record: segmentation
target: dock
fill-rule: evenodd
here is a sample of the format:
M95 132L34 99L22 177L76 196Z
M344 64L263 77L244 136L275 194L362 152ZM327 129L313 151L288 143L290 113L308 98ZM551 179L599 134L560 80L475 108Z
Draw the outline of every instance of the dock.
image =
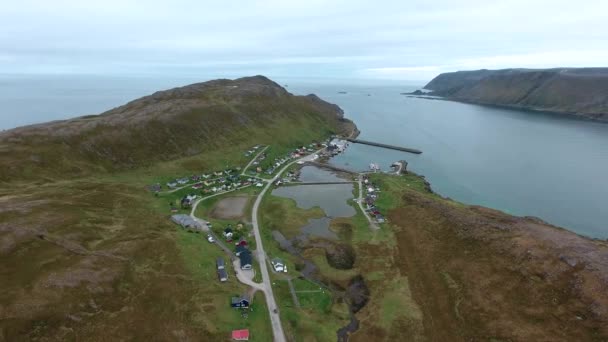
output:
M349 138L344 139L348 141L354 143L362 144L379 147L383 148L396 150L415 154L420 154L423 152L421 151L416 149L386 144L373 142L369 141Z

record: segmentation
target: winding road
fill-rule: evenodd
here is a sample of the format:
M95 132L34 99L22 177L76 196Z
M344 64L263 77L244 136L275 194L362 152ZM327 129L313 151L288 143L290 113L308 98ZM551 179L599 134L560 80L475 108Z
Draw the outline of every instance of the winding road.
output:
M300 161L307 161L314 158L314 154L318 153L320 150L312 154L293 161L285 165L266 185L257 197L252 210L252 221L253 229L256 241L256 246L257 258L260 264L260 268L262 279L263 291L265 295L269 312L275 342L281 342L286 341L284 332L282 326L277 304L275 300L266 260L266 252L265 254L258 221L258 211L264 195L276 180L292 165Z

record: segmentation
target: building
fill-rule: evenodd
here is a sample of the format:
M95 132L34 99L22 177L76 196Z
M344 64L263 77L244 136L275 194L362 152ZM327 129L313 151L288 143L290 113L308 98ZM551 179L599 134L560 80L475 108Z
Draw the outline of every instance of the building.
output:
M223 234L227 240L231 240L233 236L233 231L231 227L226 227Z
M249 330L247 329L242 329L240 330L233 330L232 333L232 339L236 341L248 341L249 339Z
M225 262L223 258L219 257L216 260L216 266L218 270L223 269L225 269Z
M184 214L178 214L172 216L171 219L173 222L187 229L202 230L202 225L197 221L188 215Z
M240 243L236 245L235 254L237 257L240 256L241 253L245 252L249 252L246 245Z
M252 262L253 260L251 252L247 249L245 251L241 252L238 256L240 260L240 265L242 270L251 270L252 268Z
M343 152L347 145L347 141L335 138L331 140L328 146L330 150L337 150L337 152Z
M273 258L271 261L271 263L273 267L276 272L287 272L287 268L284 262L279 258Z
M218 274L218 278L220 282L226 282L228 279L228 275L226 269L222 268L223 269L218 269L217 274Z
M232 297L231 300L231 307L236 308L249 308L250 303L250 299L248 295L246 294L239 297Z

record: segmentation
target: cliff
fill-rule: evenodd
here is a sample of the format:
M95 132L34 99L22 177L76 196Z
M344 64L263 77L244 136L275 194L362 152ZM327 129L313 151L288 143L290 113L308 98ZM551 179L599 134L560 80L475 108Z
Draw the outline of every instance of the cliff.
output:
M558 69L516 69L461 71L441 74L429 82L424 88L433 91L432 95L441 96L451 100L482 104L503 106L516 108L569 114L592 119L608 121L608 68L560 68Z

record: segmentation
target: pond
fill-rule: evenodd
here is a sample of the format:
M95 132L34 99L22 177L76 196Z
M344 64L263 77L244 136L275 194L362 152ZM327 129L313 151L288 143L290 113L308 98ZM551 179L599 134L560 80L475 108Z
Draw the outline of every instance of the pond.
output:
M272 195L280 197L290 198L296 201L298 207L305 209L309 209L318 206L325 212L327 216L332 218L337 217L353 217L356 213L355 209L346 202L353 197L353 190L354 188L352 184L324 184L322 185L307 185L287 186L278 188L273 191Z
M302 234L295 239L300 239L310 237L318 237L335 240L339 237L329 229L330 225L331 219L337 217L351 217L355 215L356 211L352 206L348 204L348 200L352 199L354 187L352 184L320 184L318 185L305 185L285 186L273 190L272 195L280 197L289 198L295 200L298 207L304 209L310 209L314 207L320 207L324 212L326 216L321 218L310 219L307 224L300 228ZM327 170L312 166L304 166L300 172L300 180L303 182L335 182L344 180L332 172Z
M303 182L335 182L344 181L344 180L331 171L312 166L305 166L301 168L300 173L299 180Z

